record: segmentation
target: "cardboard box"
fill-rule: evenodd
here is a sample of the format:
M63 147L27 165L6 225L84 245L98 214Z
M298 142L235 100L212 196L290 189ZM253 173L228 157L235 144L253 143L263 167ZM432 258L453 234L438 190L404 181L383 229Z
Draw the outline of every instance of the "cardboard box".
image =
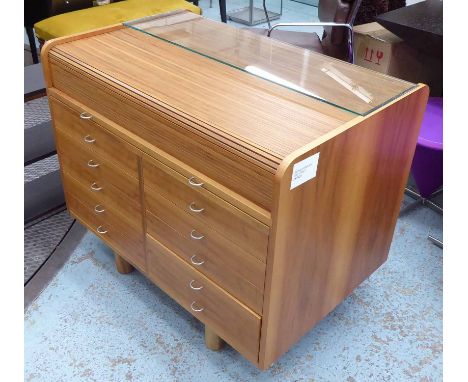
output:
M431 95L442 95L442 60L436 57L428 55L415 49L407 44L397 36L387 30L378 23L374 22L373 23L365 24L354 27L354 44L355 64L414 83L424 83L430 86L431 90Z

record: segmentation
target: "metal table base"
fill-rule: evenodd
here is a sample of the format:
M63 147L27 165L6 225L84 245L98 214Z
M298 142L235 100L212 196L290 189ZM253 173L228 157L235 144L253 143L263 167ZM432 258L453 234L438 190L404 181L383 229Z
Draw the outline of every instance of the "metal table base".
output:
M261 8L254 7L253 0L250 0L249 6L227 13L227 16L229 20L250 26L252 26L267 22L264 10ZM281 0L280 10L279 14L278 12L268 11L268 14L270 21L279 19L281 17L282 13L283 2Z

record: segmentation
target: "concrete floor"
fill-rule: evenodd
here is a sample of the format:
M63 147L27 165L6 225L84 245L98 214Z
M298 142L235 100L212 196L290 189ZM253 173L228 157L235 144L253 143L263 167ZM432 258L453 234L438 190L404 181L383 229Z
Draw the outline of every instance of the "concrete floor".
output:
M139 381L204 381L349 381L442 381L442 251L426 239L429 232L442 239L442 217L430 209L421 207L405 215L398 221L388 261L265 373L259 371L229 346L218 352L206 350L203 340L203 325L137 272L123 276L116 272L111 251L92 234L88 232L60 273L25 313L25 380L50 382L61 381Z

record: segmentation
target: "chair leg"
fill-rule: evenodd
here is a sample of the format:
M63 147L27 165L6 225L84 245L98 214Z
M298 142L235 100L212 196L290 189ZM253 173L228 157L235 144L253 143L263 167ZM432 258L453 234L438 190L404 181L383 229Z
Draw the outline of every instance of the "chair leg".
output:
M127 274L133 271L134 269L134 267L119 255L116 253L114 253L115 261L116 268L119 273L123 274Z
M440 248L443 249L443 242L440 240L436 238L430 234L429 233L428 238L433 244L434 244Z
M219 0L220 13L221 21L224 23L228 22L227 21L226 8L226 0Z
M444 191L442 188L436 191L428 198L424 198L418 193L410 188L406 187L404 192L407 195L415 199L415 201L411 203L404 208L400 212L400 216L404 215L415 208L419 206L426 206L439 213L443 215L443 208L438 205L430 200L431 199Z
M34 65L35 64L39 63L39 59L37 50L35 42L34 32L32 27L25 27L28 38L32 56L33 60Z
M216 351L220 350L223 344L223 340L210 328L206 325L205 326L205 343L207 348L211 350Z

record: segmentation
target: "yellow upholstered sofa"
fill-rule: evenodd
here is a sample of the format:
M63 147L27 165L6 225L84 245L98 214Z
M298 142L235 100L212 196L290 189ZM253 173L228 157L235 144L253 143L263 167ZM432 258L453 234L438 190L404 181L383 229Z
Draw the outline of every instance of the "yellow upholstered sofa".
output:
M34 25L36 35L41 42L56 38L79 33L127 21L144 17L155 14L167 12L178 9L185 9L193 12L197 14L201 14L200 8L184 0L126 0L105 5L93 7L54 16L41 21Z

